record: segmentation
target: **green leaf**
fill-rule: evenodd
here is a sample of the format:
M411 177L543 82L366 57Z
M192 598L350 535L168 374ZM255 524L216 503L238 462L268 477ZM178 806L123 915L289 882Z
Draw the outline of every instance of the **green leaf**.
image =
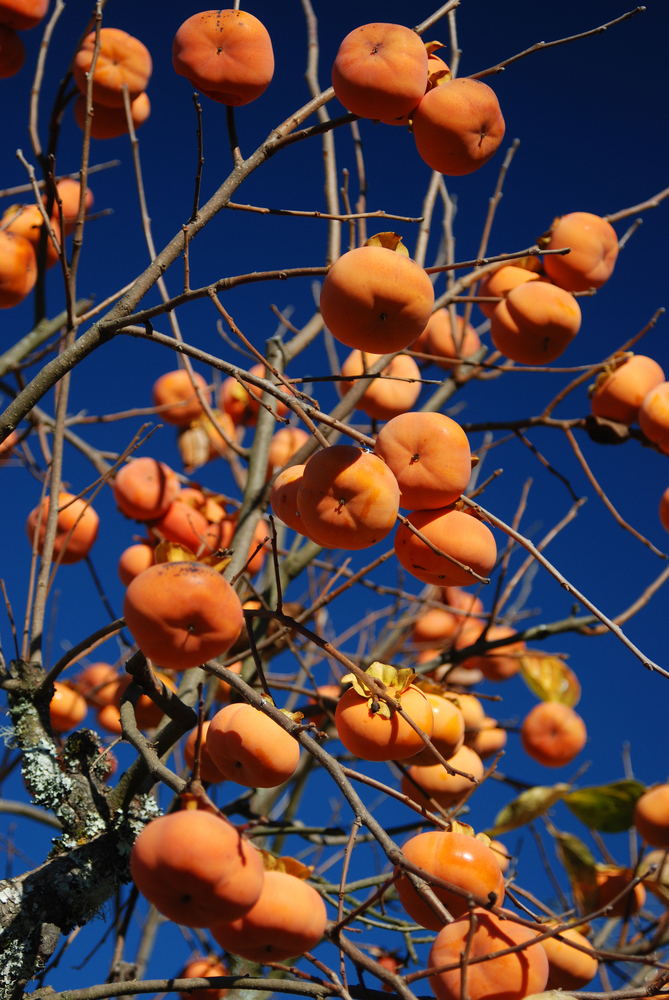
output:
M569 784L559 783L554 786L537 786L524 792L500 811L495 820L494 827L486 832L489 836L493 837L517 828L538 818L562 798L569 789Z
M574 708L580 699L581 689L577 676L561 659L535 651L528 650L526 655L520 658L520 672L525 682L532 692L543 701L557 701Z
M596 907L597 883L597 869L595 859L587 846L577 837L571 834L556 831L552 833L558 846L558 854L567 873L570 881L574 897L582 911L587 912Z
M577 818L587 826L605 833L623 832L633 826L633 815L636 802L646 789L642 783L628 778L607 785L587 788L571 792L564 796L564 801Z

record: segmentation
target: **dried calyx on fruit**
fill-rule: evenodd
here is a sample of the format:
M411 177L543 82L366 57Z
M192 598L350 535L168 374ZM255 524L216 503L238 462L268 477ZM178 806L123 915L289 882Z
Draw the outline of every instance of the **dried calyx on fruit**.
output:
M389 697L399 700L402 695L411 685L418 675L410 668L398 668L376 661L364 672L369 676L382 682L386 693ZM372 713L390 719L394 713L394 708L388 704L385 700L379 699L372 689L357 674L349 673L342 678L341 684L351 684L356 693L367 700L368 707Z

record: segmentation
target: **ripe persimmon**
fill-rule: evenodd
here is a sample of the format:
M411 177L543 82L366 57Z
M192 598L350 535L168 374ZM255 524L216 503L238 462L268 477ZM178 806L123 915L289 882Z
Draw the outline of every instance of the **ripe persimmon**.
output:
M219 678L215 689L214 696L215 700L221 702L229 702L231 693L231 685L224 680ZM242 667L242 661L240 660L227 666L227 669L238 675L241 675Z
M541 943L547 955L549 966L549 974L547 984L547 990L580 990L594 978L598 971L598 961L586 938L576 930L572 928L561 931L559 937L555 936L544 939ZM569 946L569 940L581 947L577 949ZM581 948L588 948L590 953L586 954Z
M211 722L205 721L202 727L202 739L200 751L200 780L210 783L217 783L225 780L225 776L216 766L212 760L206 745L207 733ZM189 734L184 745L183 751L185 763L192 771L195 761L195 747L197 736L197 729L193 729Z
M31 242L19 234L2 230L0 234L0 308L10 308L22 302L33 288L37 277L37 266L34 248Z
M665 453L669 453L669 382L663 382L654 388L645 396L638 413L638 422L643 433Z
M101 707L113 702L119 677L118 673L110 664L99 662L89 665L76 679L76 688L90 705Z
M19 435L17 431L12 431L0 444L0 466L4 464L11 457L13 449L17 444L19 440Z
M447 760L454 756L463 745L465 736L465 722L461 711L454 703L439 695L427 692L426 696L432 709L433 717L433 729L431 737L431 741L440 754ZM430 766L439 763L429 747L424 747L420 752L411 758L411 765Z
M412 641L416 644L430 643L433 647L436 643L449 641L460 629L460 619L444 609L438 608L431 608L421 615L415 623L412 632Z
M480 700L474 695L459 692L456 694L451 694L450 696L463 715L466 733L478 732L484 723L485 713L483 706Z
M336 710L336 705L330 704L333 702L337 703L341 696L341 686L338 684L326 684L318 686L317 690L319 698L324 701L330 710L330 715L335 708ZM308 721L313 723L319 728L330 723L330 716L325 712L319 712L316 714L308 714ZM316 705L320 703L316 697L309 697L309 705Z
M607 281L614 269L618 253L618 236L608 221L591 213L573 212L555 220L545 249L572 248L568 255L548 255L543 258L544 268L547 274L555 284L570 291L585 291L592 287L599 288Z
M470 1000L521 1000L529 995L543 992L548 979L549 968L547 956L542 945L538 943L518 951L485 961L469 964L467 971L467 994ZM470 931L470 917L466 914L442 928L432 946L428 959L428 967L457 966L451 971L440 972L430 976L429 981L437 1000L461 1000L461 973L460 962ZM472 937L469 954L471 958L479 958L526 942L535 936L535 932L528 927L500 918L484 909L476 908L472 910L478 925Z
M57 183L57 189L61 204L63 217L64 235L70 235L74 230L79 209L81 187L80 182L72 178L65 178ZM92 192L87 186L85 197L85 214L89 213L95 200ZM52 216L58 220L59 215L58 206L54 200ZM47 196L43 195L43 203L47 205Z
M175 473L166 464L149 457L143 457L134 460L121 467L112 482L112 487L117 505L120 511L128 517L140 521L148 521L160 518L168 509L179 493L180 485Z
M147 543L138 543L130 546L123 551L119 559L118 568L118 574L123 585L127 587L131 581L140 573L155 563L155 553L153 547Z
M281 472L273 483L270 495L270 503L275 516L279 518L285 525L300 533L304 532L297 506L297 497L306 465L293 465Z
M428 78L428 55L424 44L414 31L402 25L385 23L371 23L357 28L346 36L340 46L332 70L332 84L337 97L347 110L361 117L379 120L391 120L409 114L418 105L426 90Z
M501 905L504 897L504 880L495 854L483 841L459 832L429 831L413 837L403 845L402 850L408 861L418 866L428 873L471 893L485 897L494 892L497 898L496 905ZM410 917L425 928L437 931L441 930L442 922L415 890L406 875L402 874L395 885L401 903ZM456 918L468 912L467 898L436 886L432 888L437 897Z
M396 479L386 464L374 454L349 445L335 445L314 454L305 465L297 496L297 508L302 532L324 547L356 550L368 547L385 538L394 526L399 508L399 490Z
M611 372L604 372L598 377L595 390L591 397L591 408L594 415L629 425L635 423L638 417L639 409L648 393L665 381L665 375L660 365L651 358L634 354Z
M152 394L154 407L167 407L160 410L160 419L178 426L186 426L202 413L202 406L196 394L189 373L184 369L178 369L162 375L154 384ZM211 395L208 390L206 381L199 373L193 372L193 378L196 384L203 394L206 401L211 403Z
M213 957L201 959L196 959L188 963L178 978L190 979L197 978L208 978L228 976L230 972L225 965ZM180 993L181 1000L221 1000L228 993L227 989L215 989L198 989Z
M494 155L504 136L505 125L497 97L491 88L479 81L464 77L445 82L426 93L413 115L413 133L419 155L432 169L449 176L462 176L479 169Z
M415 361L407 355L397 355L383 370L381 374L387 378L374 378L355 406L373 419L385 421L409 411L416 402L421 390L420 371ZM363 374L373 364L381 358L381 354L367 354L355 349L342 364L341 375L350 376ZM339 384L342 395L346 395L356 383L343 381ZM396 381L392 379L410 379L416 381Z
M443 807L448 808L456 803L475 786L469 779L460 775L450 775L440 763L426 766L414 765L410 762L410 766L402 778L401 785L402 792L419 805L428 809L432 808L429 800L430 796ZM471 775L478 781L483 777L484 768L480 758L470 747L464 745L448 760L452 767Z
M143 694L138 698L135 708L135 716L138 728L144 730L157 728L163 716L163 711L147 694ZM156 671L155 675L156 679L164 684L172 693L176 693L177 689L176 685L170 676L161 671ZM126 686L122 683L117 691L118 705Z
M198 557L207 556L218 550L221 546L221 531L220 524L211 525L202 513L188 504L181 501L178 496L161 517L152 522L150 533L155 532L158 537L186 546Z
M116 138L129 133L125 107L109 107L100 103L94 103L92 109L91 126L90 133L92 138L102 140ZM141 93L131 103L131 116L134 129L138 129L148 119L151 109L150 101L146 93ZM73 111L75 121L83 131L85 126L86 106L85 96L79 94L74 102Z
M274 70L274 58L270 36L263 24L251 14L244 10L216 9L195 14L186 20L177 31L172 48L173 65L176 73L187 78L192 85L218 103L235 107L246 105L261 96L271 82Z
M151 566L132 580L126 591L123 607L127 625L141 651L155 663L167 668L181 671L201 664L224 653L239 635L243 622L243 614L240 601L232 587L216 570L197 562L170 562Z
M626 889L634 878L633 870L616 868L609 866L597 870L596 877L597 882L596 909L606 906ZM642 883L638 883L633 889L612 905L605 916L610 917L620 917L631 916L639 912L646 900L646 891Z
M76 728L84 719L88 711L88 706L83 696L69 684L58 681L54 681L54 692L49 707L49 713L52 731L59 734Z
M207 927L224 917L229 920L236 919L250 910L260 896L264 876L261 856L230 823L208 812L199 810L186 810L166 815L152 821L142 830L133 846L130 857L130 872L137 888L168 919L189 927Z
M483 760L497 753L506 746L508 738L507 731L497 725L497 720L486 716L484 719L478 732L469 738L468 744L479 756Z
M266 714L246 703L235 703L226 706L215 715L207 732L207 749L212 762L225 778L248 787L275 787L287 780L294 772L299 762L300 750L299 743Z
M547 767L561 767L571 762L585 746L587 735L585 724L580 716L569 706L559 702L545 701L535 706L526 717L521 728L521 739L523 747L530 757Z
M123 85L127 86L131 102L146 90L152 71L152 61L149 51L142 42L120 29L102 27L100 31L100 45L93 78L93 101L97 104L120 109L124 108ZM87 74L91 68L97 33L91 32L84 40L74 59L72 71L75 82L83 96L86 92Z
M79 562L87 556L97 537L99 518L95 510L84 501L69 493L61 492L58 498L59 508L64 507L58 515L53 554L54 559L60 556L60 562L65 565ZM33 543L41 506L42 510L38 539L37 552L42 553L50 504L50 497L46 497L43 504L31 510L26 523L26 529L29 540ZM72 535L67 538L72 529Z
M457 364L457 359L470 357L480 349L480 340L474 329L469 323L464 330L464 317L457 315L457 334L458 344L456 349L451 327L450 311L443 307L432 314L425 329L416 343L411 345L413 350L432 355L444 360L436 361L437 366L448 371Z
M254 426L259 412L261 391L249 384L249 391L233 377L228 377L222 382L218 399L220 409L229 414L235 424L242 424L246 426ZM248 369L249 373L262 378L267 378L265 366L257 363ZM289 409L284 403L272 396L278 416L285 416ZM279 385L277 389L288 394L289 390L283 385Z
M497 550L492 532L482 522L466 513L446 507L434 509L413 511L407 519L436 546L446 554L452 556L481 576L486 576L495 565ZM398 560L405 569L421 581L436 585L463 585L471 581L472 576L444 556L436 554L404 524L399 524L395 538L395 549Z
M380 431L375 442L374 451L383 460L394 475L399 485L401 507L413 510L424 510L445 507L458 499L468 485L471 474L471 456L468 438L460 426L445 414L428 412L412 412L398 415L388 422Z
M273 436L268 453L268 479L277 471L281 469L300 449L309 439L310 435L299 427L283 427Z
M49 4L49 0L0 0L0 24L5 25L15 30L29 30L37 26L46 14Z
M2 220L3 224L11 220L7 226L6 231L22 236L32 244L36 254L40 238L41 230L44 224L43 216L36 204L20 206L10 206L3 215ZM46 267L51 268L59 259L58 254L50 238L46 239ZM51 224L58 241L61 237L59 223L56 218L51 218Z
M503 655L504 651L510 654L519 653L525 650L526 646L524 642L517 642L494 649L483 655L472 656L463 662L462 666L472 669L479 669L488 680L495 681L502 681L506 680L518 672L521 664L519 656L509 655ZM486 633L486 641L494 641L515 635L517 631L507 626L491 626Z
M17 74L23 66L26 54L24 45L21 39L14 30L4 24L0 23L0 79L8 78Z
M509 292L518 285L533 281L540 280L540 274L527 269L511 265L506 265L484 276L479 287L478 296L492 296L506 298ZM481 302L477 304L486 318L492 318L497 303Z
M448 606L461 610L471 617L474 617L483 613L484 609L483 603L479 597L458 587L452 586L448 586L443 589L443 599Z
M634 824L638 832L645 842L654 847L664 849L669 848L669 784L664 783L649 789L636 802L634 814Z
M491 320L491 337L496 348L509 359L526 365L543 365L551 362L562 354L579 331L581 323L581 313L577 300L567 291L543 281L538 281L517 285L496 307Z
M402 350L418 338L430 318L434 301L434 289L425 271L406 255L383 246L369 245L347 251L329 269L321 289L320 306L325 324L337 340L349 347L363 351L384 354Z
M512 859L507 849L503 843L498 840L494 839L490 841L490 849L494 852L501 870L504 875L509 868Z

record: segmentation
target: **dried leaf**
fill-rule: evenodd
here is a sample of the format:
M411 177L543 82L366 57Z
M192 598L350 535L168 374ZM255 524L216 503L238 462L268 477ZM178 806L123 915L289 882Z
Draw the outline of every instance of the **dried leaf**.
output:
M216 553L203 557L198 561L212 568L221 574L231 561L231 556L217 554Z
M405 256L409 257L409 252L402 242L402 238L399 234L392 232L384 232L373 235L366 240L364 246L378 246L395 251Z
M433 41L425 43L425 48L428 56L433 54L436 51L440 49L445 48L445 45L439 41L433 39Z
M155 547L155 563L178 562L186 562L197 561L196 557L190 548L182 544L163 540Z
M646 876L643 881L644 886L658 897L665 906L669 906L669 856L665 850L658 849L650 852L644 857L637 872L638 875ZM650 872L650 867L656 865L656 870Z
M564 801L575 816L587 826L605 833L623 832L632 826L635 804L646 789L642 783L631 779L625 779L603 786L597 786L573 791L564 796Z
M533 693L543 701L555 701L574 707L580 699L581 690L579 681L574 672L559 658L552 656L547 656L540 652L530 650L520 658L520 672L527 685Z
M313 866L307 866L293 858L288 856L277 857L265 850L260 849L264 871L276 871L292 875L298 879L305 880L312 876L314 870Z
M304 717L303 713L298 711L296 712L292 712L286 709L280 709L281 713L283 714L293 722L300 723Z
M493 837L517 828L536 819L558 802L569 789L568 784L559 783L554 786L537 786L524 792L500 811L495 820L493 828L486 831L489 837Z
M593 855L584 843L573 834L557 832L553 833L556 841L559 856L570 880L575 901L583 912L589 912L596 907L597 889L597 866Z

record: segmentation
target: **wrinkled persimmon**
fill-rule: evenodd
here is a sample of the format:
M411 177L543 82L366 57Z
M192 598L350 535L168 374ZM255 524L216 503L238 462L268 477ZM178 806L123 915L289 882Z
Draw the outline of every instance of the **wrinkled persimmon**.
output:
M124 108L123 85L127 86L131 102L146 90L152 71L152 61L149 51L142 42L120 29L104 27L100 29L100 45L93 77L93 102L112 108ZM74 59L72 70L75 82L83 96L86 92L87 75L91 67L96 40L96 32L91 32L84 40Z
M577 301L568 291L542 281L519 284L496 307L491 320L491 338L496 348L509 359L526 365L543 365L552 362L564 352L578 332L581 324L581 312Z
M385 421L411 410L421 393L420 371L416 363L410 356L398 355L380 372L384 377L371 380L362 397L358 400L356 407L375 420ZM378 354L369 354L356 350L350 354L341 367L341 375L346 376L362 375L372 365L382 357ZM346 396L356 382L343 381L339 383L341 394Z
M134 460L120 468L112 483L115 500L120 511L128 517L140 521L148 521L160 518L168 509L179 493L180 485L175 473L166 464L149 457L143 457Z
M639 409L648 393L665 381L665 375L659 364L651 358L641 355L634 355L609 374L598 377L595 390L591 397L591 408L593 415L629 425L635 423L638 417Z
M486 525L471 515L446 507L434 509L413 511L407 519L437 547L443 552L455 558L481 576L485 576L494 568L497 552L494 537ZM465 585L471 581L471 575L443 556L434 552L404 524L399 524L395 538L395 549L398 560L405 569L422 582L438 585Z
M226 706L215 715L207 732L207 749L212 762L225 778L245 786L266 788L275 787L290 778L298 765L300 753L299 743L266 714L250 705L243 703L235 703Z
M64 508L58 515L53 551L54 559L60 556L60 562L64 565L77 563L88 555L97 537L99 518L95 510L84 501L69 493L61 492L58 498L59 508ZM32 545L42 507L42 511L39 529L37 551L41 554L43 548L50 502L50 497L46 497L43 504L33 509L27 518L26 529L29 539Z
M553 225L546 249L572 248L568 255L548 255L544 257L544 270L555 284L570 291L586 291L590 288L599 288L607 281L614 269L618 253L618 238L616 232L607 220L590 213L574 212L557 219Z
M413 117L413 133L419 155L432 169L448 176L462 176L479 169L494 155L504 136L505 125L497 97L492 89L480 81L464 77L443 83L430 91L424 96Z

